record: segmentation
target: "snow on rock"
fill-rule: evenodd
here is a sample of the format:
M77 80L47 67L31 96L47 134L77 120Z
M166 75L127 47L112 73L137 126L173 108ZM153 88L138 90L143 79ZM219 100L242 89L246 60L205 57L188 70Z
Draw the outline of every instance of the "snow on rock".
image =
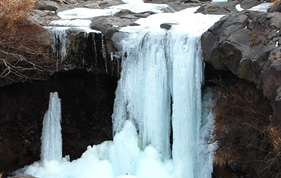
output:
M266 2L268 3L263 3L253 7L248 10L250 10L254 11L267 12L267 8L268 10L271 6L272 8L273 3L270 3Z
M236 11L243 11L244 9L240 6L242 5L238 4L234 7L238 10Z

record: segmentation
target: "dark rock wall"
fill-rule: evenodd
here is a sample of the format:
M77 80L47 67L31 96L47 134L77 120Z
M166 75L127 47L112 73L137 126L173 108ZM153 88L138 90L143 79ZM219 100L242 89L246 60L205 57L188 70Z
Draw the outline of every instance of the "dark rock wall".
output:
M224 70L232 72L235 75L240 78L245 79L256 84L258 89L262 90L264 96L271 100L273 111L273 118L275 122L280 124L281 120L280 110L281 82L281 35L280 31L281 25L281 14L277 12L271 13L266 13L247 11L234 13L224 17L206 32L202 35L202 48L204 61L212 65L217 70Z
M43 117L48 107L49 93L57 91L62 102L62 126L63 148L63 155L70 155L71 159L79 158L86 149L88 145L98 144L106 140L112 139L112 122L111 118L115 93L117 78L102 74L95 74L82 71L69 71L71 72L60 73L56 74L46 81L39 81L31 83L16 84L6 87L0 89L0 172L9 172L24 166L40 159L41 140L40 142Z
M78 28L74 28L60 29L60 27L55 27L49 31L53 34L54 43L53 50L57 59L57 71L63 71L75 69L84 69L88 71L91 71L95 73L107 73L107 60L106 47L104 43L104 37L102 33L88 32Z
M63 146L63 155L70 155L70 159L76 159L85 151L88 145L98 144L106 140L112 140L112 122L111 118L116 87L120 69L120 59L112 58L107 52L107 47L105 43L105 37L102 33L89 31L77 28L59 28L49 29L53 37L54 45L49 48L53 50L53 57L48 64L48 71L44 72L44 77L39 77L33 80L34 76L41 76L40 73L29 73L26 80L10 80L3 77L0 82L0 171L5 173L13 171L40 159L41 135L43 117L48 107L49 93L57 91L62 101L62 124ZM65 48L65 53L60 52Z

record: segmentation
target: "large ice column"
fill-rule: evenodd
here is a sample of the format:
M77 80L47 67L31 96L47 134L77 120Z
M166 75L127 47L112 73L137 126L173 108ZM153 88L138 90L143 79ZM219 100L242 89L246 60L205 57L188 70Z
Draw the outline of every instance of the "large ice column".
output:
M141 148L151 144L158 150L164 160L171 156L170 142L171 123L172 121L173 135L172 155L175 165L175 177L186 178L193 178L197 177L197 153L201 115L201 94L202 72L202 64L200 46L200 35L189 33L180 29L175 29L171 31L160 30L150 31L146 30L129 35L130 39L125 39L123 43L124 60L123 64L123 68L116 95L115 105L113 119L114 129L115 133L121 130L126 120L132 120L135 124L139 133L139 141ZM171 98L173 103L171 112Z
M202 64L200 52L199 37L188 33L178 32L170 33L169 41L170 51L170 59L172 63L172 79L173 83L172 88L172 100L173 104L172 109L173 112L172 117L173 139L172 155L174 160L176 177L189 178L197 177L196 162L197 164L197 144L199 136L199 125L201 117L201 92L202 70Z
M48 110L45 114L43 122L43 127L41 141L42 141L41 152L41 161L50 160L56 160L58 161L62 159L62 145L61 124L61 102L57 92L53 92L55 93L50 93L49 106Z
M139 145L141 149L143 149L150 144L156 148L162 156L162 159L166 159L170 158L170 92L168 62L166 55L166 34L164 30L160 30L152 33L144 31L139 32L133 36L125 40L127 43L123 45L124 58L121 76L117 89L114 109L113 120L114 133L119 132L122 128L125 121L130 119L135 124L139 135Z

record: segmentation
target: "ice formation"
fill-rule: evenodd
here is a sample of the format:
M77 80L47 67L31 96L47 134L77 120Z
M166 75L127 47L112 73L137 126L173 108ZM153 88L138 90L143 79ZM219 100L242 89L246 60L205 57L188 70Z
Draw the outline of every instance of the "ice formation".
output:
M41 140L42 144L41 149L41 161L48 161L53 160L60 161L62 158L62 143L61 126L60 121L61 123L61 102L57 92L53 92L55 93L50 93L49 106L48 110L45 114L43 121L43 127Z
M71 162L65 159L58 161L48 161L43 165L36 163L26 167L23 172L42 178L63 178L72 177L77 178L81 177L116 178L130 178L134 177L141 178L210 178L212 170L212 146L205 143L205 138L209 134L212 122L207 120L212 116L207 114L202 114L202 108L201 87L203 78L200 39L202 33L221 17L199 14L194 14L197 8L191 8L176 13L166 14L158 14L136 21L141 25L122 28L120 33L114 36L113 40L115 39L123 55L122 70L121 77L118 83L114 107L113 119L114 137L113 141L106 141L99 145L89 146L80 158ZM174 24L170 30L160 28L161 23L170 23ZM172 140L169 139L172 132L173 134Z

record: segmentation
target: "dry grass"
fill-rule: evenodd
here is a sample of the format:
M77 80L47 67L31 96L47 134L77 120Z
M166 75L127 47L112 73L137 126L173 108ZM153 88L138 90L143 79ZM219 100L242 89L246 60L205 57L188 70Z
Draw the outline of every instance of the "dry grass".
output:
M29 14L29 13L34 7L35 0L1 0L0 3L1 10L0 13L1 24L1 28L8 28L10 29L14 26L19 22L23 23L27 21L27 17Z
M274 0L273 3L273 8L277 8L278 6L281 2L281 0Z
M281 175L281 167L279 166L281 163L281 143L280 130L272 124L271 116L272 112L270 102L262 97L255 87L246 82L240 81L238 82L222 84L216 88L217 93L216 98L218 98L217 103L214 109L216 114L216 119L214 125L214 137L218 144L218 147L215 158L214 163L219 165L228 164L233 164L240 165L243 169L242 174L246 177L277 177Z
M26 50L32 52L37 52L41 51L35 46L42 46L37 44L41 42L38 38L40 34L39 31L42 31L41 27L34 24L28 19L30 11L33 9L35 0L1 0L0 5L1 9L0 10L0 44L3 51L4 48L6 52L15 51L22 50Z
M35 0L1 0L0 3L0 81L6 83L13 82L22 81L30 79L39 79L40 75L37 73L45 73L49 69L44 69L44 65L50 63L49 53L49 48L46 44L46 41L49 41L49 34L40 26L30 21L29 16L34 7ZM45 59L43 61L44 55ZM45 60L48 58L49 60Z

